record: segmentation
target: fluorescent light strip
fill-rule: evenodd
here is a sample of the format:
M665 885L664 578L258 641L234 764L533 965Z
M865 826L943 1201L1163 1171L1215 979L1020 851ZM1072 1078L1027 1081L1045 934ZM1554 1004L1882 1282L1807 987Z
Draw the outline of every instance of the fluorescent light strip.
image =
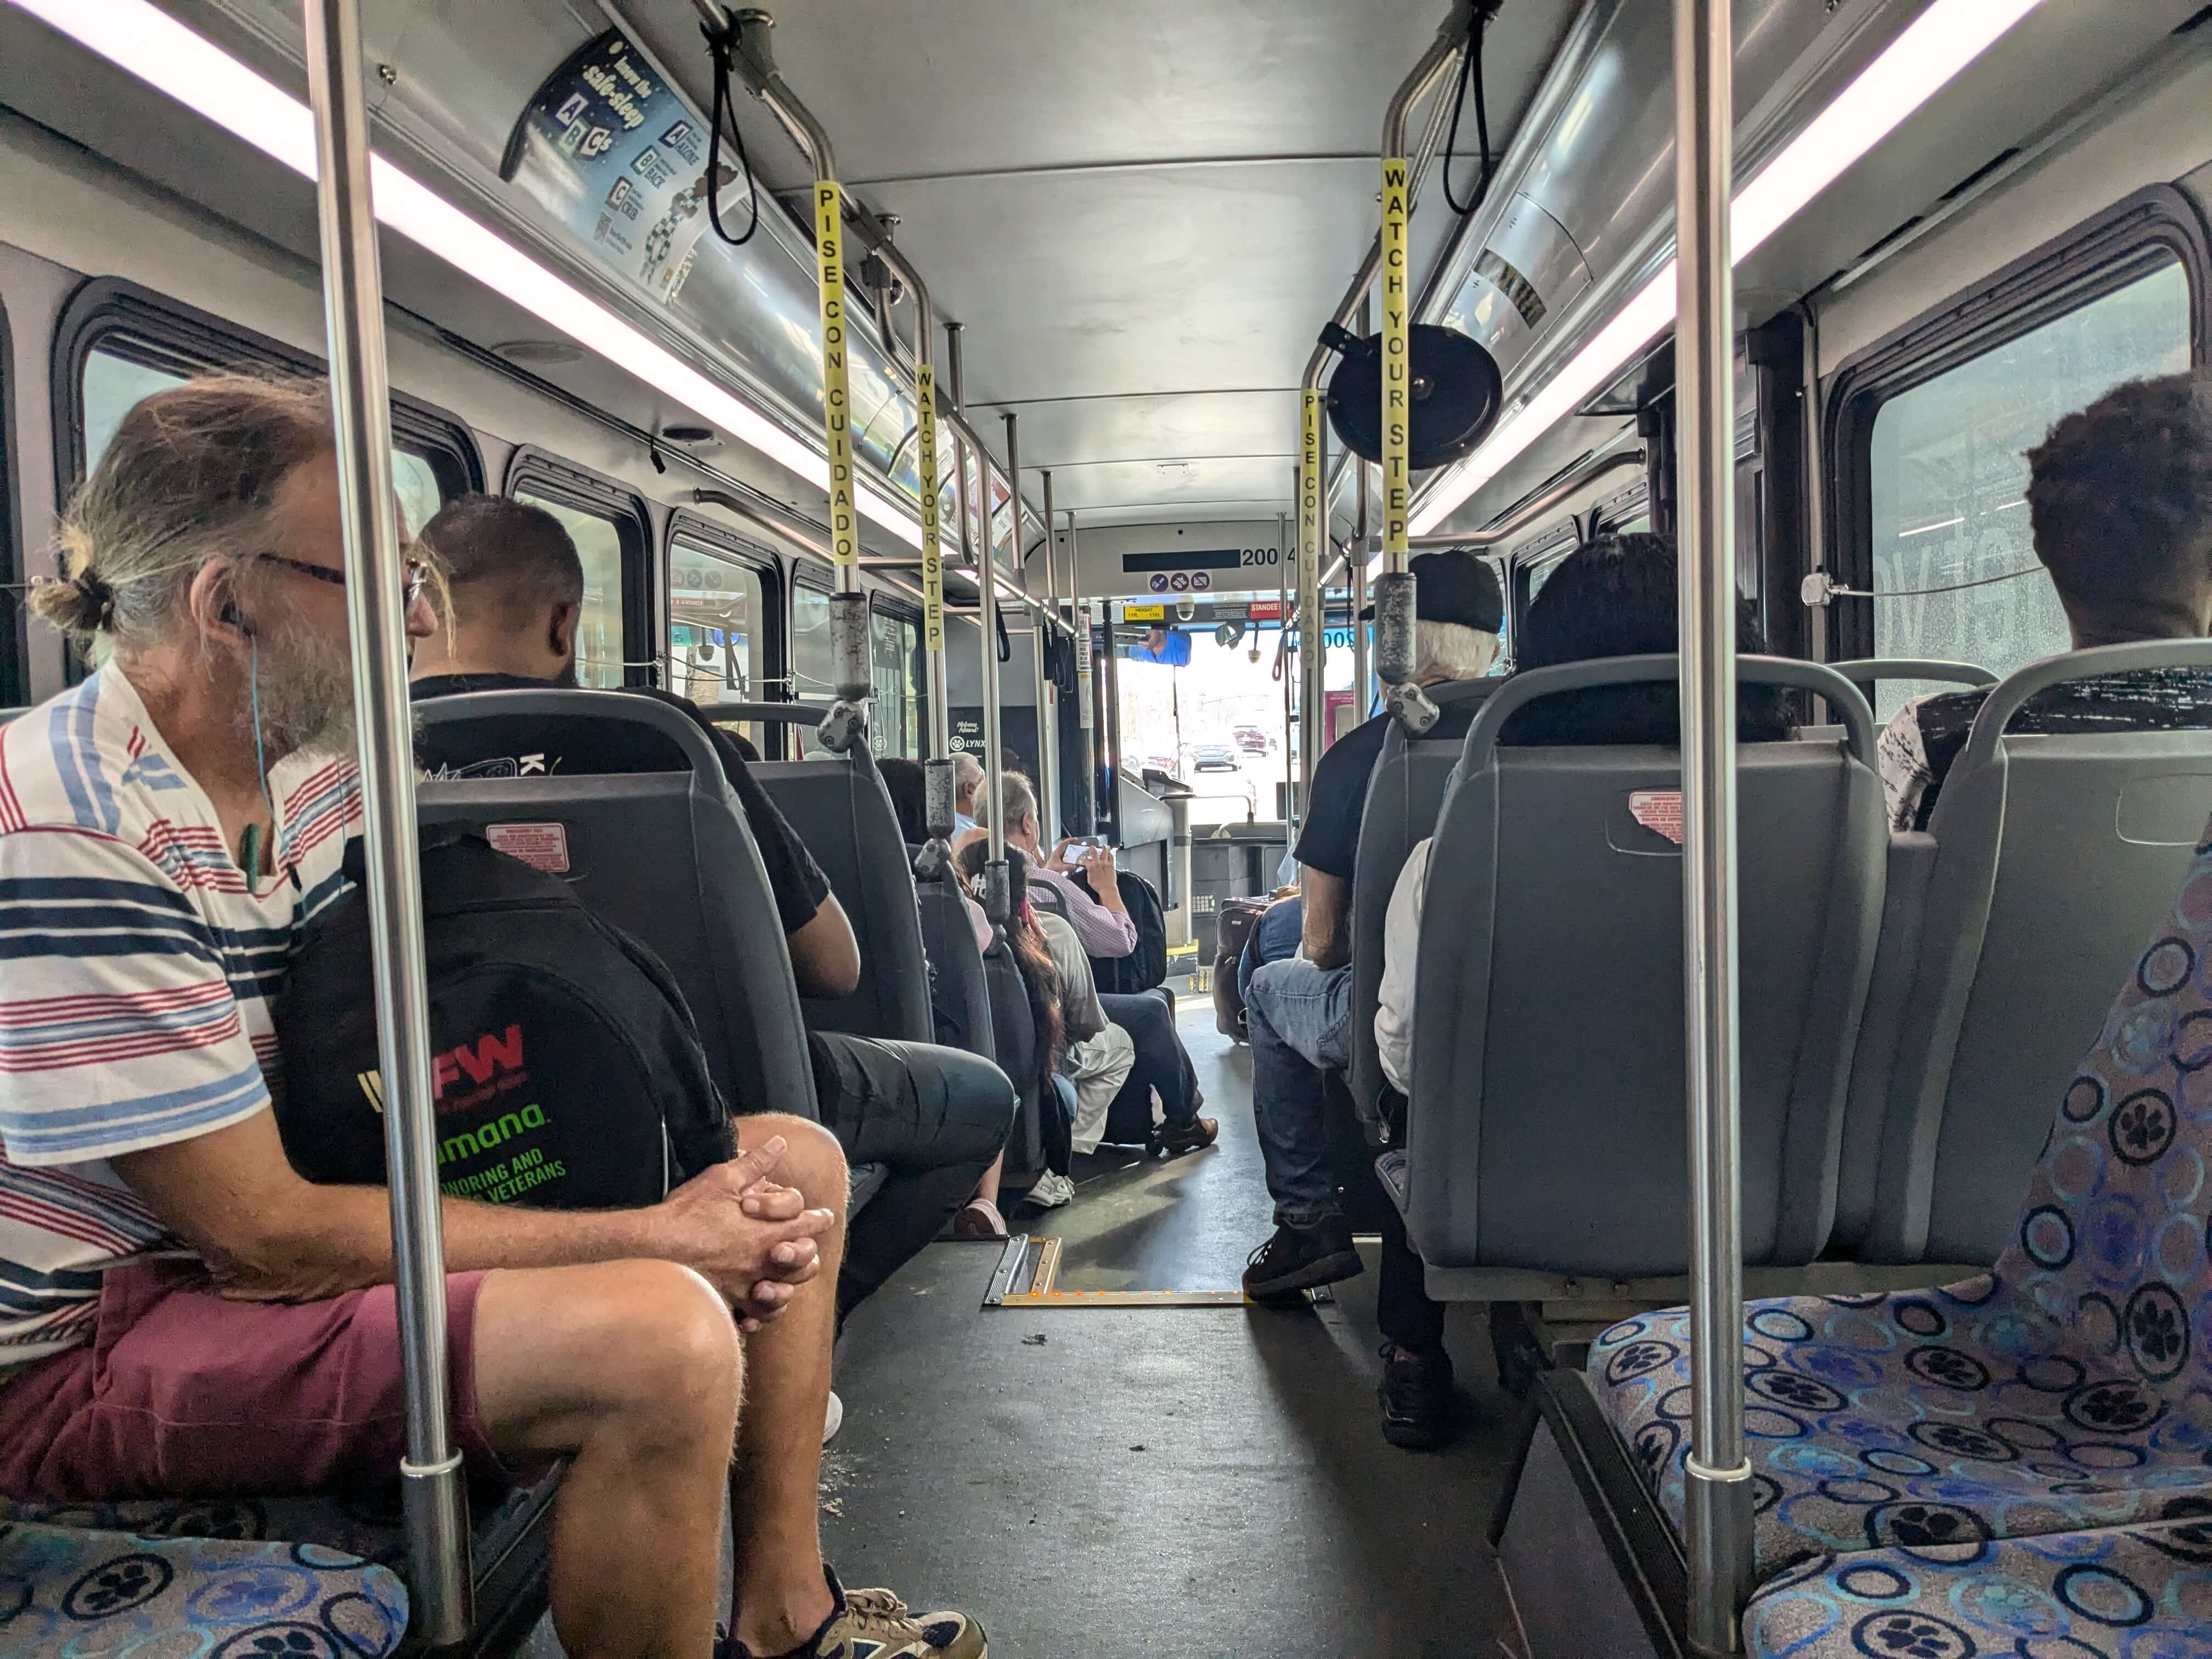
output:
M372 195L379 221L817 487L828 489L825 457L606 307L384 159L372 156ZM11 0L15 5L313 181L318 172L312 114L307 106L144 0ZM915 517L864 483L856 492L860 511L908 544L920 548L921 535Z
M1741 263L2040 3L2042 0L1936 0L1735 196L1731 208L1733 259ZM1417 507L1409 527L1413 534L1427 534L1558 422L1606 383L1675 319L1676 265L1671 259L1549 383L1496 431L1456 472L1440 481Z

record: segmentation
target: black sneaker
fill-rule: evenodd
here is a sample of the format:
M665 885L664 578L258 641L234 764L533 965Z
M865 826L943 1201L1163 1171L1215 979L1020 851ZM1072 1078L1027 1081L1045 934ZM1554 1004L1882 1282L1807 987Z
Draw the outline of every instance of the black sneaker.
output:
M1391 1445L1407 1449L1424 1450L1439 1449L1455 1437L1455 1400L1453 1369L1449 1354L1440 1348L1430 1352L1416 1352L1387 1342L1381 1348L1386 1368L1377 1395L1382 1407L1383 1437Z
M1251 1299L1262 1302L1294 1298L1305 1291L1355 1277L1364 1268L1353 1246L1349 1219L1338 1214L1307 1228L1279 1224L1272 1237L1251 1253L1243 1279L1243 1291Z

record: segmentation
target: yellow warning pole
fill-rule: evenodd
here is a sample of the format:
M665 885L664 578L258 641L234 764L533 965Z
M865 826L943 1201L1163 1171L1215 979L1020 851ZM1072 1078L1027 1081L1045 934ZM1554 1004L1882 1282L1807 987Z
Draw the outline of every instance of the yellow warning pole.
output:
M815 186L816 218L831 552L842 592L857 588L858 566L848 383L848 341L846 319L842 187L835 179L823 179Z
M1382 368L1385 568L1392 574L1404 573L1409 552L1410 471L1409 461L1409 291L1407 238L1408 168L1405 158L1394 156L1382 161L1381 276L1382 289Z

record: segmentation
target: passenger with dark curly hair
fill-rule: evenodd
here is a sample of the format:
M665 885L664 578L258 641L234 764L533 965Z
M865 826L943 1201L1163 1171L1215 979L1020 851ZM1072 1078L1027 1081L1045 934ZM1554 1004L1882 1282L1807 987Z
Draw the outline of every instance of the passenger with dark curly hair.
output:
M2035 553L2048 571L2068 620L2074 649L2146 641L2197 638L2212 632L2212 370L2126 383L2052 426L2043 445L2027 453L2031 477L2027 494ZM2074 681L2050 688L2025 702L2007 728L2014 732L2090 732L2105 730L2212 729L2212 673L2193 669L2152 669ZM1978 689L1917 698L1898 711L1880 738L1878 757L1893 830L1926 829L1945 776L1966 744L1988 692Z

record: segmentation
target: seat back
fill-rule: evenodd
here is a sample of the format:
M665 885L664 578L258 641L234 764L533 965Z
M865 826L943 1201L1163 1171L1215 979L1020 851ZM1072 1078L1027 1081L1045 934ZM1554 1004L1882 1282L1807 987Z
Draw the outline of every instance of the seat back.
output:
M1680 1273L1688 1261L1680 751L1668 747L1498 748L1498 732L1517 708L1558 690L1677 678L1670 654L1587 662L1514 676L1478 714L1438 819L1420 933L1407 1176L1408 1232L1433 1267L1505 1267L1625 1278ZM1844 740L1745 744L1737 769L1742 1233L1746 1262L1787 1266L1812 1261L1826 1242L1834 1203L1837 1150L1850 1047L1872 963L1882 890L1883 815L1869 705L1850 684L1808 663L1746 656L1740 677L1816 690L1844 714Z
M416 704L423 760L434 767L532 751L531 732L593 730L577 751L619 752L637 771L424 781L416 791L422 825L459 824L482 830L495 845L566 878L593 912L647 945L670 969L689 1004L714 1076L738 1113L779 1110L818 1118L803 1021L774 894L744 817L708 736L678 708L648 699L601 691L552 689L471 693Z
M1020 1105L1004 1152L1004 1174L1015 1182L1046 1170L1047 1162L1042 1111L1058 1109L1057 1101L1044 1100L1041 1089L1035 1027L1024 984L1008 944L1001 937L981 957L991 1012L997 1062L1015 1089Z
M860 981L853 994L839 999L804 998L805 1020L812 1028L913 1042L933 1041L933 1022L915 884L896 814L871 754L862 746L843 756L823 754L806 760L757 764L751 771L821 866L852 926L860 956Z
M1373 1029L1383 966L1384 924L1389 904L1401 872L1414 845L1433 832L1449 779L1460 757L1474 711L1504 680L1486 678L1434 686L1428 693L1444 715L1429 734L1413 739L1395 719L1389 726L1369 783L1355 858L1350 921L1352 972L1347 1079L1354 1109L1373 1139L1379 1137L1383 1121L1379 1103L1386 1086Z
M929 964L936 1041L996 1061L989 985L956 872L948 862L933 875L918 869L915 878L923 945ZM908 848L919 857L927 848Z
M1992 691L1939 796L1927 830L1934 847L1911 981L1892 1064L1872 1218L1863 1253L1875 1260L1990 1263L2014 1233L2017 1203L2049 1128L2052 1109L2140 952L2144 932L2168 908L2212 805L2212 731L2101 731L2090 735L2005 733L2004 727L2033 696L2062 682L2146 668L2212 668L2212 641L2186 641L2094 648L2029 665Z

